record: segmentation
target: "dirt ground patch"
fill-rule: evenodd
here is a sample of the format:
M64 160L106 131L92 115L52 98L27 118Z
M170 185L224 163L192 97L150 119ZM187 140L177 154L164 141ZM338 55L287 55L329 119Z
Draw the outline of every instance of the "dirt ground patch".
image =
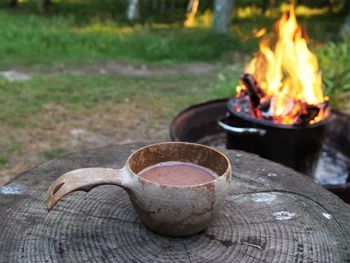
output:
M136 76L143 77L148 77L170 75L186 74L197 75L203 75L209 73L214 70L217 65L202 62L192 63L186 63L179 65L169 67L152 65L130 63L112 60L109 60L104 62L79 66L55 65L50 67L34 66L30 68L27 67L15 66L3 74L8 73L27 74L24 76L29 76L37 74L43 74L47 75L52 74L58 74L67 73L75 75L89 75L93 74L110 75Z

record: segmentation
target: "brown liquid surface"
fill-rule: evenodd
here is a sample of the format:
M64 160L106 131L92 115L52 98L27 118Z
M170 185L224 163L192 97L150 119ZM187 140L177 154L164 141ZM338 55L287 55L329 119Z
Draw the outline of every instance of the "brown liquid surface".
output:
M195 164L175 161L169 162L164 162L148 167L140 172L139 172L138 176L150 181L158 183L163 185L182 186L187 186L200 184L215 180L218 176L216 173L204 167Z

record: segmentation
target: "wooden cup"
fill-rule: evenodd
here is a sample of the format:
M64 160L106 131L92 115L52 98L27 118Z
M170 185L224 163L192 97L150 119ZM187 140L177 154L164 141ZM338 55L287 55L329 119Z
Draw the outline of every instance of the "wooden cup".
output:
M231 166L227 157L222 153L212 148L198 144L178 142L167 142L149 145L138 150L129 157L124 167L119 170L107 168L85 168L72 171L60 176L50 187L48 193L48 207L49 211L65 196L74 191L81 190L88 191L95 187L102 185L116 185L125 189L141 221L149 228L158 233L171 236L186 236L194 234L204 229L215 215L227 196L231 180ZM163 185L143 179L137 175L142 170L152 165L169 161L175 161L188 162L206 167L220 176L211 181L202 184L186 186L177 186Z

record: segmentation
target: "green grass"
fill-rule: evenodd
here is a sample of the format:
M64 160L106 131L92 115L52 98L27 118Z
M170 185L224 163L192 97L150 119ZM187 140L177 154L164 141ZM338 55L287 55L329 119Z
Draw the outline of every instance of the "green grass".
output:
M8 26L0 27L1 40L0 45L0 69L14 64L27 65L61 63L80 63L110 59L133 60L143 62L157 62L166 63L183 62L195 60L213 60L232 50L249 51L253 49L245 44L235 35L225 36L217 36L204 29L184 29L174 26L163 29L156 29L145 26L123 27L112 21L92 21L88 24L78 26L74 17L57 15L48 17L35 15L10 14L4 11L0 11L0 24Z
M138 96L161 98L167 100L173 107L186 105L208 99L219 97L224 97L234 90L234 83L238 80L240 68L234 67L230 67L217 75L195 78L190 75L182 75L180 80L178 75L170 75L154 77L105 76L104 75L76 76L67 74L49 75L40 75L35 77L31 80L24 82L10 82L0 78L0 91L1 95L0 100L1 109L0 114L0 122L4 123L17 127L23 127L27 125L35 125L28 123L28 117L41 112L48 103L52 103L61 105L71 111L76 112L80 112L108 102L116 103Z
M323 81L326 94L330 97L330 101L333 106L341 109L343 102L349 97L350 89L350 40L339 43L328 43L323 47L319 49L317 54L318 56L323 75ZM349 94L344 98L345 93ZM349 103L347 100L346 102L348 105Z
M0 168L6 167L8 165L9 161L7 158L1 155L0 156Z
M344 16L342 16L337 13L325 13L327 14L308 16L298 16L297 18L298 22L303 29L311 39L315 43L323 43L329 41L338 39L338 33L341 26L344 20ZM251 33L253 29L259 29L265 26L269 32L273 31L275 22L279 18L280 14L278 12L276 15L267 17L260 14L251 17L243 18L234 18L234 25L239 28L242 32L247 34ZM233 29L235 33L235 26Z

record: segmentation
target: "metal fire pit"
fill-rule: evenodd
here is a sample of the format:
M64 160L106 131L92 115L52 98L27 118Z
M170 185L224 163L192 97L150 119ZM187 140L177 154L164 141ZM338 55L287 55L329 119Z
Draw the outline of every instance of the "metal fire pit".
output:
M252 134L238 135L234 133L227 134L218 124L218 120L228 113L227 104L228 99L220 99L192 106L179 113L173 120L170 127L170 133L172 140L179 141L195 142L213 146L220 146L237 149L242 149L242 143L249 141L251 149L243 148L244 150L256 153L267 158L286 165L309 175L313 171L313 177L315 181L338 195L350 204L350 116L338 112L332 111L328 119L328 125L315 125L303 132L307 133L306 139L296 139L290 138L289 146L280 148L275 146L276 153L266 156L266 152L272 149L267 144L257 147L252 138ZM281 161L281 151L292 151L289 153L295 155L297 153L287 148L296 144L307 144L307 140L311 140L311 148L305 150L314 152L311 158L299 164L299 169L295 165L295 161L285 162ZM261 126L254 126L258 129L257 131L251 130L254 135L262 136L266 134L260 130ZM234 121L236 126L247 127L243 120L239 118ZM279 141L275 134L271 133L270 142L274 140ZM319 142L324 138L323 145ZM256 149L261 150L265 152L258 152ZM299 148L297 152L302 152ZM312 158L317 158L315 162Z
M314 174L323 143L326 125L329 119L328 117L317 123L304 126L287 125L275 123L266 120L254 118L244 113L236 111L233 106L236 99L232 98L227 101L227 108L229 113L219 121L219 125L227 132L227 138L226 145L228 149L237 149L258 154L262 157L268 159L275 161L290 167L300 172L310 176Z

